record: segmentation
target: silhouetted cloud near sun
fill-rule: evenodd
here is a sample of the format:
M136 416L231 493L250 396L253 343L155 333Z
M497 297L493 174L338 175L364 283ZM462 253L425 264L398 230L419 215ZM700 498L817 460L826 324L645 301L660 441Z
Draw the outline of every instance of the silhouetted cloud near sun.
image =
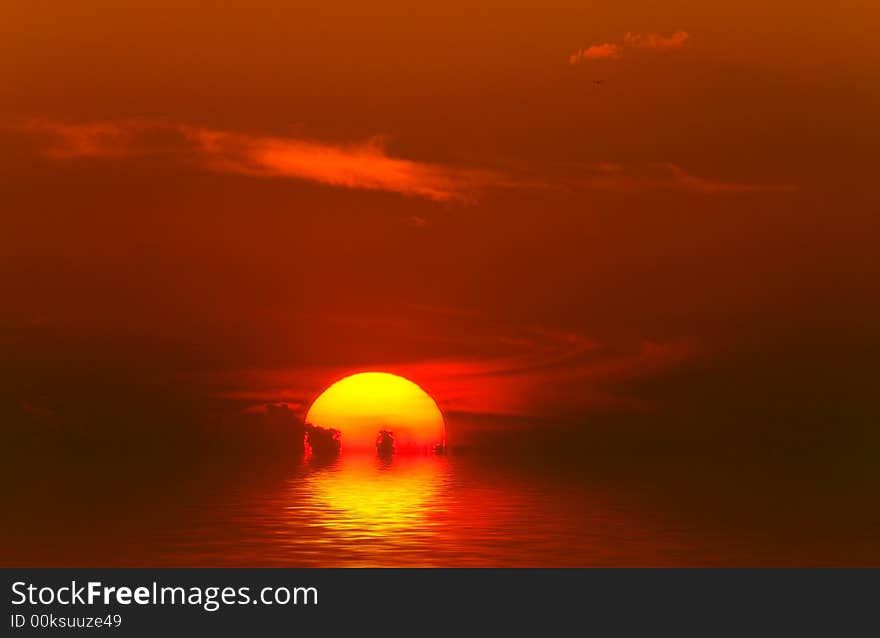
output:
M442 397L441 409L457 413L528 416L610 408L636 412L657 407L654 400L641 397L631 391L632 383L654 379L689 366L707 354L707 346L695 337L681 336L658 339L637 338L603 341L581 331L536 325L524 325L493 320L472 311L424 307L424 311L411 314L408 322L393 329L402 340L417 334L421 341L441 340L445 352L444 356L416 356L369 364L293 366L287 368L231 370L208 381L216 389L217 397L244 405L246 410L262 410L267 403L289 403L300 414L322 387L353 372L376 371L392 372L414 380L433 396ZM361 332L373 330L380 316L345 317L349 330ZM463 331L453 339L443 332L452 326ZM332 322L333 317L323 317L323 321Z
M677 31L668 36L657 34L635 34L628 31L624 36L622 44L608 43L596 44L577 50L569 56L569 64L576 64L586 61L608 59L617 59L623 57L625 49L648 49L660 51L667 51L682 48L690 37L686 31Z

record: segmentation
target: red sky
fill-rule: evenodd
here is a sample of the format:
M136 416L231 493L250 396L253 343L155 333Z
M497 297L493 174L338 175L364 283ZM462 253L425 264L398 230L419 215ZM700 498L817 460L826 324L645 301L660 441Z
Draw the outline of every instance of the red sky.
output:
M303 402L347 370L379 369L406 374L429 389L447 412L564 418L611 412L662 415L673 424L710 414L763 419L784 430L806 421L832 429L876 417L878 333L878 201L876 186L880 60L877 7L865 2L822 4L744 2L484 3L336 3L228 2L212 9L190 2L43 2L9 3L0 29L1 339L6 413L34 422L84 426L134 405L161 413L200 405L208 412L239 414L268 401Z

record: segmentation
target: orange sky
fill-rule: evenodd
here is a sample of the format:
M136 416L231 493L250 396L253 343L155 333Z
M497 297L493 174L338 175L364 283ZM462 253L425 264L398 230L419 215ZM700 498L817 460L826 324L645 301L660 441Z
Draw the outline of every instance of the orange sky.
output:
M430 391L446 412L559 418L618 411L699 418L706 413L778 415L772 422L868 422L874 417L880 320L876 173L880 106L880 9L870 3L671 2L425 3L228 2L212 9L193 2L14 2L6 4L0 31L0 286L3 292L0 331L6 414L40 423L82 427L137 405L146 410L246 413L265 402L287 401L301 410L320 389L346 372L375 368L408 375Z

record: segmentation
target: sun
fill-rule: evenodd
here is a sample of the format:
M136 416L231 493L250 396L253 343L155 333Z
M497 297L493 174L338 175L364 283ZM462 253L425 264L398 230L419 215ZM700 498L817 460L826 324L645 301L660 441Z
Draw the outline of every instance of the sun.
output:
M312 425L340 430L342 434L341 440L343 448L368 449L374 448L377 435L382 428L394 432L396 450L427 450L438 444L445 444L445 424L443 415L434 399L415 383L401 376L383 372L366 372L350 375L336 382L319 395L309 409L305 420Z

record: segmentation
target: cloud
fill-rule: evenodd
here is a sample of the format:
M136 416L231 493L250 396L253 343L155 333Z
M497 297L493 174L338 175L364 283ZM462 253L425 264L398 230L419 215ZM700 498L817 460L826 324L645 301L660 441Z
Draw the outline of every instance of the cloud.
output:
M406 220L407 225L417 228L423 228L427 227L429 223L428 219L422 216L414 215L410 215Z
M787 193L799 191L798 186L794 184L778 183L758 183L731 181L699 177L672 163L651 164L641 169L605 162L581 166L582 175L570 178L570 187L588 190L622 192L637 192L643 190L660 190L712 194L739 193Z
M628 32L624 37L624 43L627 47L634 48L642 48L662 50L667 50L678 49L684 46L689 37L688 33L684 31L677 31L669 36L664 36L657 34L646 34L648 35L635 34Z
M703 178L690 174L680 167L666 163L658 166L668 173L670 183L680 189L705 193L746 192L794 192L798 190L797 186L793 184L728 182L718 180Z
M437 201L470 200L476 191L502 181L501 176L490 171L464 169L391 157L386 153L382 138L374 138L360 143L336 145L295 138L251 136L214 130L187 127L183 131L204 161L204 166L212 171L259 177L293 178L346 188L386 191L421 197Z
M788 184L758 184L726 181L695 176L671 162L635 168L608 162L576 166L573 174L549 176L535 172L459 167L394 157L387 152L383 139L378 137L355 143L330 143L294 137L256 135L157 121L130 120L68 124L45 120L31 120L15 128L36 139L45 155L55 161L86 159L122 160L140 157L161 157L172 162L206 171L257 178L301 180L341 188L390 192L440 202L471 203L489 189L519 189L586 190L632 192L647 189L683 191L716 194L750 192L793 192L798 187ZM428 219L414 214L406 222L415 227L426 227Z
M330 143L301 138L254 135L193 126L135 120L68 124L44 120L30 120L17 128L42 140L44 155L57 160L92 158L115 159L140 156L165 155L209 171L253 177L302 180L343 188L392 192L442 202L470 202L483 189L497 187L518 187L518 183L495 171L457 167L393 157L386 150L383 139L378 137L355 143Z
M657 34L650 34L644 35L627 32L624 37L622 44L606 43L593 45L579 50L569 56L569 63L573 65L588 60L617 59L623 57L625 49L650 49L660 51L667 51L682 48L690 35L684 31L677 31L669 36Z
M65 124L42 119L33 119L16 126L19 130L43 139L44 143L43 151L46 156L56 159L70 159L94 157L123 157L130 156L137 145L136 135L138 127L134 123L94 122L79 124Z
M605 43L603 44L593 45L586 48L578 50L569 57L570 64L576 64L584 60L613 59L620 58L623 49L617 44Z
M45 426L57 427L61 424L61 420L57 412L46 404L44 400L28 400L22 399L19 404L22 412L26 414L33 423L38 425Z
M631 391L633 381L654 378L688 364L705 350L695 339L681 338L658 341L638 339L612 343L602 343L579 331L532 325L500 325L477 313L459 316L442 314L432 318L429 310L427 321L410 322L401 328L386 328L396 332L417 331L422 337L443 342L445 355L392 358L388 361L353 362L352 366L318 365L286 369L240 370L213 377L217 397L254 410L269 403L284 402L299 406L300 415L323 387L348 374L370 370L382 370L400 374L415 381L440 400L442 409L449 412L494 415L530 415L576 413L598 408L642 411L656 408L654 400L639 396ZM451 323L460 328L469 328L450 341L447 331Z

